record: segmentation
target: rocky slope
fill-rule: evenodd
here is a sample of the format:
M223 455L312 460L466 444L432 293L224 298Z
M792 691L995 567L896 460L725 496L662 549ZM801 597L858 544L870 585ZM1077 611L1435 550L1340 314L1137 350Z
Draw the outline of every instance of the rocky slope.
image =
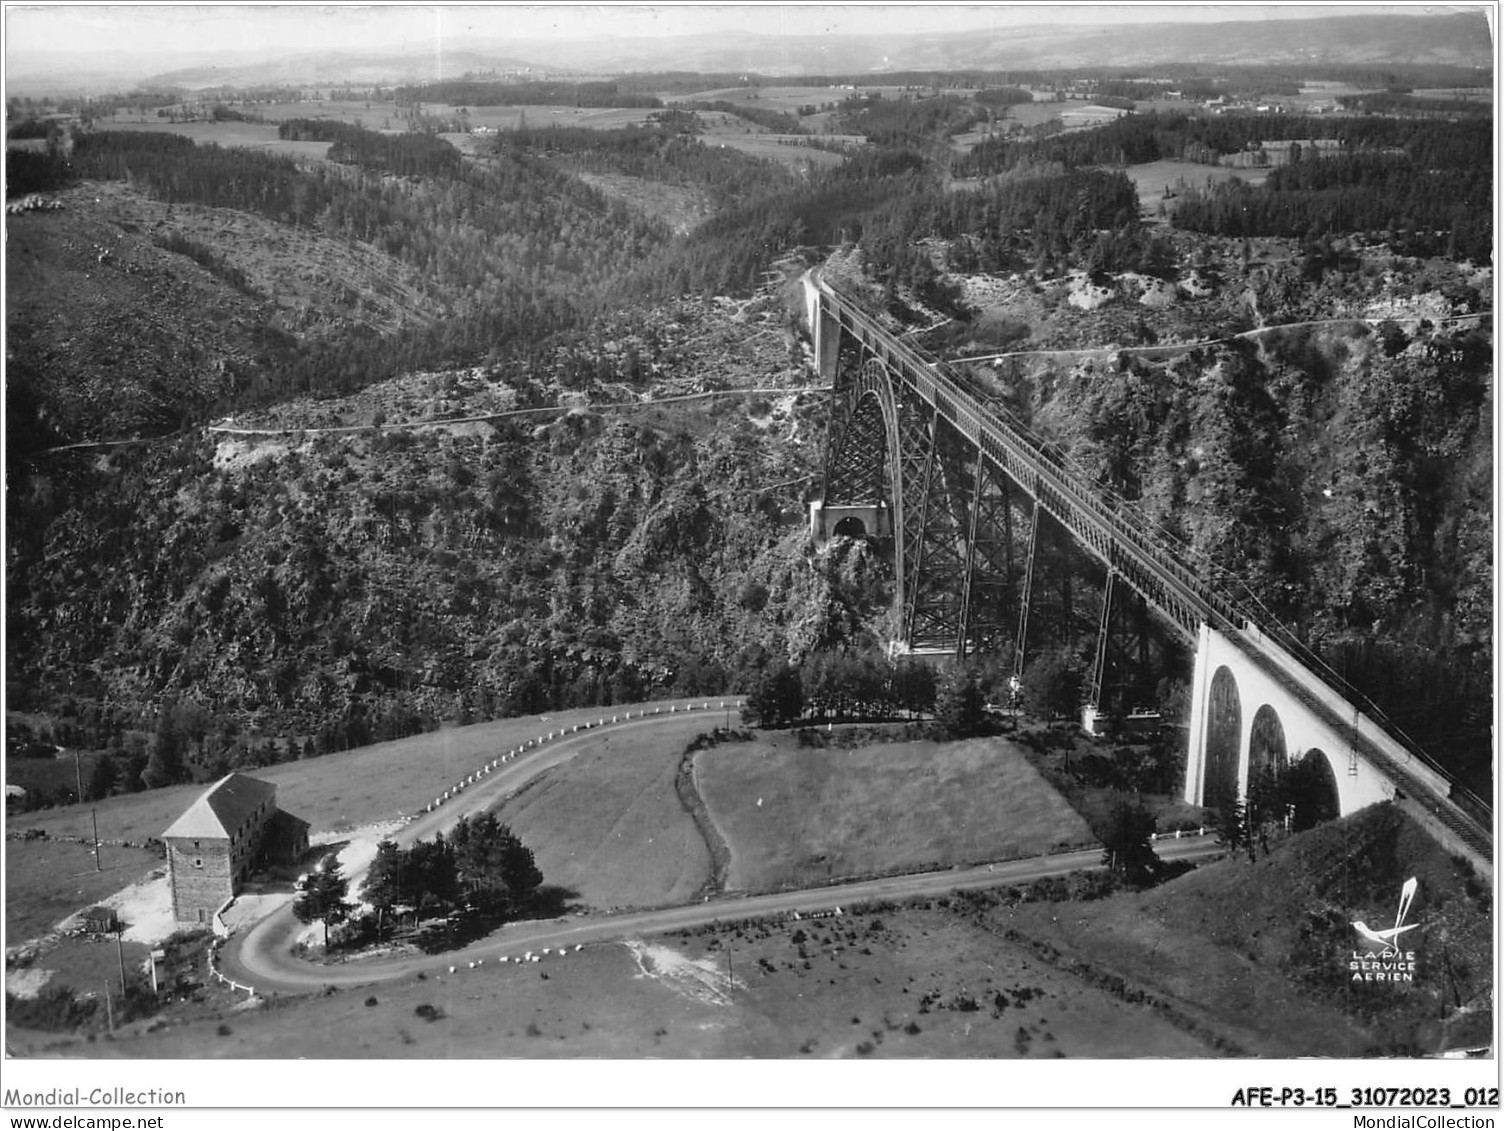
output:
M663 690L719 692L762 650L794 657L821 643L849 641L881 612L883 567L854 543L818 555L806 543L803 498L820 456L825 397L795 391L808 382L781 303L771 292L750 303L688 302L630 320L632 329L563 347L540 368L416 376L340 401L284 406L234 421L242 429L385 423L368 431L263 435L200 432L130 452L59 456L30 479L12 511L9 676L16 700L55 704L62 686L125 720L149 721L164 704L189 702L246 730L312 737L332 747L455 719L643 697ZM449 417L563 397L577 406L563 414L415 428L440 403ZM755 384L791 391L607 411L589 405Z
M278 225L246 211L155 202L121 182L88 182L54 195L61 208L13 215L7 222L7 407L33 423L32 443L13 416L8 438L24 447L161 433L222 401L253 392L257 374L293 342L355 331L383 333L438 317L440 306L424 292L413 271L370 245L334 240L314 229Z

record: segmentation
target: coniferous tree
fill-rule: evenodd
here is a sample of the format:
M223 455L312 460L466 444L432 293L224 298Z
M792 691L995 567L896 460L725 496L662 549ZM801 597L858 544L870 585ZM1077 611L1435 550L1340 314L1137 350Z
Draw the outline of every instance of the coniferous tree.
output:
M328 947L330 923L342 922L348 915L350 906L346 899L348 882L342 873L337 855L332 853L325 857L318 869L311 874L304 889L293 902L293 911L299 921L306 924L322 920L324 933L324 946Z
M117 780L117 770L114 758L108 754L103 754L96 760L85 788L86 800L101 800L111 795Z
M1117 805L1112 812L1108 832L1104 839L1103 863L1137 885L1151 883L1160 865L1151 839L1156 830L1157 822L1153 814L1140 804L1124 802Z
M536 864L533 852L507 829L501 826L504 833L501 865L502 875L513 910L525 908L531 903L543 882L543 876Z
M377 844L375 857L367 872L366 879L361 889L361 899L376 909L378 916L378 938L383 920L402 899L404 893L402 872L405 865L405 854L391 839L384 839Z
M1214 823L1219 844L1234 852L1249 844L1246 809L1243 800L1235 795L1227 795L1214 803Z
M157 788L178 783L187 779L188 775L185 760L186 737L178 727L170 711L164 711L153 739L150 757L142 775L142 781L148 788Z
M799 670L782 661L778 661L763 670L758 676L751 692L747 695L743 709L743 718L752 725L762 727L774 727L793 722L801 716L804 709L804 696Z
M936 693L935 710L937 719L953 738L965 738L985 734L988 728L984 696L977 673L974 668L957 664L950 668L940 679Z

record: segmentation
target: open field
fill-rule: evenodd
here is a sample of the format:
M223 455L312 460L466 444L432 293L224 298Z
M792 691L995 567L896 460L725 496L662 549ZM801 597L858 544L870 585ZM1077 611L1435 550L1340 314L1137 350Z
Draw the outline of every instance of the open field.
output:
M80 778L86 786L96 764L103 754L96 751L70 751L51 758L7 758L5 766L5 784L19 786L31 794L39 793L55 797L62 789L78 796Z
M96 870L91 843L45 839L24 840L10 839L5 844L5 944L11 947L46 933L67 917L95 905L116 892L144 878L165 862L157 852L146 848L104 844L100 855L101 869ZM11 829L28 827L23 820L9 822Z
M1205 188L1209 182L1220 182L1236 178L1255 186L1262 184L1270 171L1265 168L1239 169L1172 160L1162 160L1154 162L1124 167L1123 171L1135 185L1142 211L1153 215L1167 191L1178 194L1188 188ZM1167 208L1173 208L1173 203L1167 203Z
M631 125L644 125L659 111L651 108L594 108L559 105L528 105L524 106L468 106L466 115L472 128L516 129L524 122L532 129L552 125L596 129L619 129ZM456 108L440 104L425 104L424 113L441 117L454 116Z
M1303 943L1313 907L1337 907L1319 926L1347 937L1348 919L1391 904L1390 876L1357 876L1342 858L1367 859L1391 843L1382 812L1302 834L1255 868L1236 858L1213 863L1151 891L1078 901L1091 887L1084 876L1048 881L1030 897L1004 886L957 895L847 905L843 916L740 920L733 901L711 925L586 947L536 964L431 965L386 984L325 992L259 1009L231 1009L212 993L198 1004L174 1006L154 1033L137 1021L109 1040L9 1029L10 1048L22 1055L157 1058L418 1057L773 1057L974 1058L1370 1055L1384 1046L1386 1020L1366 1021L1336 995L1307 993L1281 964L1283 952L1336 962L1326 948ZM1451 940L1449 975L1467 996L1488 993L1488 919L1453 862L1401 825L1390 868L1421 875L1427 945L1442 932ZM78 941L58 953L61 982L109 978L112 947ZM650 750L635 757L623 748L609 777L619 800L629 779L652 783ZM1421 1035L1439 1043L1469 1032L1453 1024ZM754 744L730 744L708 753L748 757ZM626 807L638 813L648 784Z
M657 729L599 733L587 751L546 773L496 809L498 819L509 826L533 851L547 882L577 893L577 903L600 909L666 906L690 902L711 877L711 853L675 789L675 776L685 748L696 734L721 722L712 712L666 734Z
M1474 101L1487 102L1492 100L1493 94L1492 89L1485 87L1474 88L1440 88L1418 89L1411 92L1414 97L1428 99Z
M1313 80L1301 82L1300 96L1328 99L1365 93L1365 88L1349 83L1333 80Z
M661 100L670 105L685 102L707 102L722 101L790 114L796 114L800 106L813 105L818 108L828 103L838 104L851 97L876 93L889 100L898 98L903 92L903 86L863 85L850 88L825 86L790 85L782 86L735 87L715 89L684 95L663 95Z
M153 133L177 134L191 138L199 145L214 144L228 148L248 148L310 160L325 160L330 142L290 141L279 139L277 125L231 121L215 123L206 121L176 122L154 119L140 122L127 115L117 114L113 119L99 119L95 124L98 129Z
M1073 107L1080 109L1084 104L1080 102L1034 102L1011 105L1000 110L996 122L991 128L979 127L950 137L950 147L955 152L968 153L981 142L995 136L1004 136L1009 130L1026 129L1060 119L1065 112Z
M699 786L714 821L732 850L728 890L763 890L877 873L1014 858L1093 842L1085 823L1011 744L996 738L953 743L906 742L847 749L802 749L792 734L777 734L750 744L732 744L703 751L695 759Z
M273 124L296 118L337 120L360 125L381 132L406 132L406 123L399 117L403 110L393 101L338 101L320 100L271 103L258 103L234 109L258 116Z
M447 1057L884 1058L1026 1058L1136 1056L1192 1057L1211 1054L1207 1046L1142 1004L1131 1004L1035 959L1024 950L969 922L944 899L910 909L884 908L822 921L763 921L598 946L533 965L498 965L330 994L260 1011L216 1016L147 1033L139 1023L113 1040L86 1046L88 1056L146 1058ZM11 1030L8 1036L18 1054L77 1055L85 1050L81 1038ZM437 1011L431 1022L416 1013L425 1004Z
M1073 103L1068 101L1036 101L1006 106L1006 112L1002 117L1006 120L1016 121L1025 128L1029 128L1060 119L1065 111L1073 106L1081 106L1080 102Z
M1448 1048L1486 1045L1492 1033L1493 955L1491 891L1391 805L1376 805L1276 844L1253 864L1240 854L1199 867L1194 873L1143 893L1124 893L1077 905L1066 915L1043 903L992 912L992 917L1060 950L1065 956L1112 969L1130 981L1228 1016L1240 1016L1268 1035L1284 1034L1290 1056L1431 1055ZM1400 987L1351 982L1347 961L1359 943L1352 921L1384 922L1392 913L1403 881L1417 876L1419 893L1408 918L1419 927L1411 937L1417 961L1413 983Z
M462 777L508 749L552 731L613 715L612 708L585 708L548 715L513 718L441 730L317 758L253 770L253 775L279 786L279 805L310 822L312 832L340 831L409 814ZM142 841L159 835L203 790L204 782L110 798L95 805L69 806L26 814L23 827L37 827L54 837L90 837L90 808L97 808L102 839ZM708 730L723 717L712 710L703 715ZM650 710L655 706L683 705L684 699L644 705Z
M273 121L266 123L226 122L170 122L123 112L97 122L98 128L176 134L190 137L198 143L257 149L312 160L326 160L329 142L280 140L275 122L298 117L346 121L385 133L403 132L405 126L391 103L373 103L370 111L360 102L302 102L255 106L252 111ZM608 130L648 124L655 110L642 108L598 109L563 106L466 107L471 129L514 130L524 123L532 128L552 126ZM798 146L798 135L775 135L732 115L706 112L704 144L724 146L792 165L834 166L844 162L844 155ZM489 137L473 133L441 135L463 151L474 155L482 153ZM425 113L441 117L453 115L456 108L434 103L424 107Z
M788 135L787 141L782 140L786 135L766 134L751 134L747 135L706 133L702 142L708 147L719 145L737 150L750 156L778 161L794 166L831 167L845 163L845 155L799 144L798 135Z
M953 135L949 139L952 150L959 153L968 153L980 143L991 138L1004 136L1003 127L988 128L984 126Z
M606 802L588 798L579 775L546 792L549 798L565 797L563 822L535 815L517 830L538 853L548 880L587 894L606 906L624 902L622 891L635 900L666 902L697 889L709 872L697 871L685 848L695 844L709 858L687 815L683 822L693 840L677 845L669 839L639 852L624 852L618 839L603 831L593 856L574 839L546 836L585 816L617 823L628 845L659 835L660 821L673 812L683 813L673 790L673 767L692 736L717 724L723 716L713 711L685 715L668 746L653 747L647 739L635 738L643 760L613 764L605 751L628 739L602 732L600 775L634 795L610 794ZM146 879L163 861L144 844L159 835L202 793L204 782L114 797L98 803L34 811L11 821L12 829L41 829L47 837L6 842L6 942L10 946L45 933L66 917ZM316 759L253 770L252 775L279 785L279 805L310 822L314 836L366 827L410 814L489 759L550 732L612 716L595 708L453 728ZM105 871L96 873L89 845L96 814ZM655 793L653 776L667 766L667 796Z

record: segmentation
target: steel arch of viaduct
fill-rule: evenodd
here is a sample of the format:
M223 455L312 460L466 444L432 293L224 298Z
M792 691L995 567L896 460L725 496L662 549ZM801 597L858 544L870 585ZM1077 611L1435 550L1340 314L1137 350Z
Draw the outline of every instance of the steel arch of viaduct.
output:
M895 396L892 379L879 359L869 357L845 389L850 407L846 424L827 461L826 492L841 498L842 508L864 516L877 508L888 507L891 530L897 535L894 561L896 592L906 594L904 499L903 446L900 424L900 409Z
M1220 625L1239 623L1236 610L1213 594L1205 593L1193 568L1179 559L1173 548L1150 538L1141 523L1117 513L1085 487L1035 440L1007 424L915 351L895 339L867 313L810 273L804 279L808 312L820 376L837 387L837 392L853 390L853 377L843 382L839 362L842 336L857 342L865 357L882 363L890 388L882 401L889 420L890 443L898 445L893 468L903 465L896 396L890 385L898 381L997 469L1028 493L1036 504L1068 530L1079 543L1128 582L1173 623L1188 641L1195 642L1201 623ZM860 381L876 380L870 362L862 364Z

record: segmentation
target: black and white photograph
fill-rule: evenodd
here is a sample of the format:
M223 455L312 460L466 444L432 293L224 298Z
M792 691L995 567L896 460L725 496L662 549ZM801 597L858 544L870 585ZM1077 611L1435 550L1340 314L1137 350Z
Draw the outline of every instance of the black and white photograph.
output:
M1496 1115L1494 294L1496 4L663 4L5 4L4 1110L8 1116L133 1113L182 1129L269 1107L463 1108L611 1106L1340 1109L1341 1126L1488 1127ZM1446 1109L1450 1123L1361 1123Z

